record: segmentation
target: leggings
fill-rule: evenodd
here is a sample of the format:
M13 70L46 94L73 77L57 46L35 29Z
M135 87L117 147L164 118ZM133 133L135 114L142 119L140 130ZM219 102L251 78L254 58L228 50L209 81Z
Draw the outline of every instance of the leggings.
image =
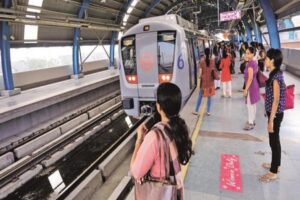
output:
M282 113L277 113L274 119L273 124L273 133L269 133L269 143L271 148L272 154L272 158L270 172L275 173L279 172L278 171L278 168L281 164L281 150L280 137L279 135L281 123L283 119L284 115L283 111ZM268 118L268 122L270 118L270 112L267 112Z

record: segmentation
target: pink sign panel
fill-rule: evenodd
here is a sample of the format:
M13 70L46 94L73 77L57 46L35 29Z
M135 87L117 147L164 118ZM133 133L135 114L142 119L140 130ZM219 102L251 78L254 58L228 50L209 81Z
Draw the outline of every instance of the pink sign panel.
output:
M240 19L241 17L241 11L237 10L238 11L232 11L224 12L220 13L220 21L232 21L230 20Z
M140 65L142 70L147 71L151 71L153 69L155 62L154 64L155 58L153 55L153 53L145 51L146 52L142 52L140 58Z
M226 190L237 192L241 192L243 191L242 184L242 180L240 170L240 166L239 155L223 154L221 156L221 173L220 188Z

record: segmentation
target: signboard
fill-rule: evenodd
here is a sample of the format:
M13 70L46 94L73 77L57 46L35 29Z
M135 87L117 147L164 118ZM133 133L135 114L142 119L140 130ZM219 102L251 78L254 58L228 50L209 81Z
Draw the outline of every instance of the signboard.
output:
M239 10L235 11L231 11L225 12L220 13L220 21L229 21L237 19L241 19L241 11Z
M221 157L221 174L220 179L221 177L220 184L220 188L226 190L237 192L242 192L243 190L242 185L242 181L240 169L240 165L239 156L237 155L226 154L222 154Z

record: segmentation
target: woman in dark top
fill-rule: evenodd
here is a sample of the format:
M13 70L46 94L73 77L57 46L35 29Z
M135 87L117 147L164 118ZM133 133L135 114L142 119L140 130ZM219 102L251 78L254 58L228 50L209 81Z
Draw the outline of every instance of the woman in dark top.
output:
M259 68L262 73L265 69L265 64L266 52L264 47L260 42L258 47L259 47L258 63Z
M263 167L270 171L264 175L260 177L260 181L267 182L274 180L278 178L277 174L281 163L281 147L279 134L280 130L280 126L283 119L284 114L285 100L285 84L283 74L280 69L282 63L283 57L281 51L277 49L271 48L267 53L265 64L270 72L269 78L266 85L266 93L265 110L268 117L268 123L269 141L272 152L272 158L271 163L263 163Z

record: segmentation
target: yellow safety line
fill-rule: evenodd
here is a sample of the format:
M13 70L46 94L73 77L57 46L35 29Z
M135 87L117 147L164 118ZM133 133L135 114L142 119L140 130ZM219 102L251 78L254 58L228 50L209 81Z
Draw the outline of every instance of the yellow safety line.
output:
M200 129L203 119L205 111L207 104L207 98L205 98L200 111L197 122L193 131L191 139L192 141L192 149L194 150L197 137L198 137ZM185 166L183 165L181 166L183 179L184 180L186 176L189 165L189 161Z

